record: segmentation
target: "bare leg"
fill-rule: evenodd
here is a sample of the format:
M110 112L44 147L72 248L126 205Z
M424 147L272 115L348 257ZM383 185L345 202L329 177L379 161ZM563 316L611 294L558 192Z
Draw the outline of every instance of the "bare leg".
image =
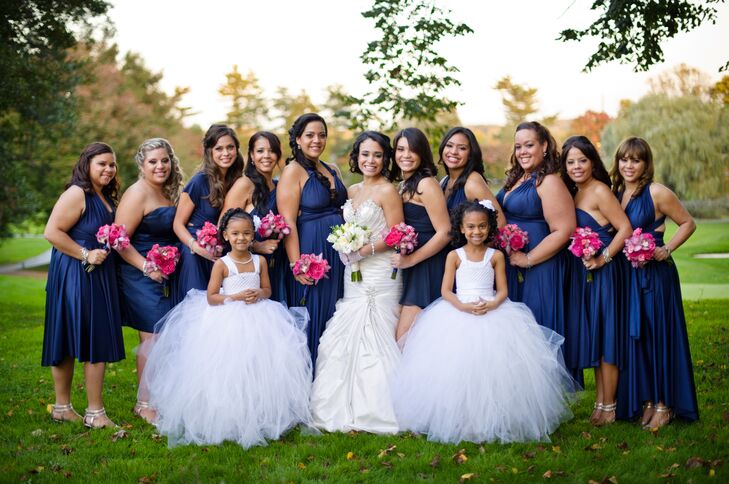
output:
M673 418L673 413L670 408L665 406L664 402L660 401L655 405L655 411L648 425L649 428L659 428L664 426L670 423Z
M138 384L139 386L137 400L132 412L149 423L153 423L156 418L156 413L154 409L148 406L149 396L149 391L142 379L143 372L147 361L147 356L155 334L141 331L139 332L140 342L140 349L137 353L136 361Z
M105 368L105 362L93 363L85 362L84 369L88 406L87 413L103 409L104 407L102 394ZM92 419L91 426L98 427L113 426L114 424L104 413Z
M81 417L74 411L72 407L68 406L71 402L71 390L74 368L74 359L71 357L67 357L59 365L51 367L52 376L54 381L55 403L52 413L52 419L59 421L78 421Z
M401 312L396 331L396 340L400 341L403 336L408 332L418 314L423 310L417 306L403 306Z
M619 375L619 371L616 365L607 363L602 359L600 365L600 369L602 392L602 403L607 406L608 410L603 410L600 420L600 425L615 422L615 410L613 405L616 403L615 398Z
M597 367L594 371L595 375L596 395L595 405L592 413L589 420L592 424L597 424L599 421L601 413L601 406L604 402L604 393L602 379L602 375L601 368Z

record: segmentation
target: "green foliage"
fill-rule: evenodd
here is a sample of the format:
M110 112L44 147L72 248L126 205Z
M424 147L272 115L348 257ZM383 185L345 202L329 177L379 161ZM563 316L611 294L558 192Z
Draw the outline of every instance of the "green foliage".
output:
M715 100L724 104L725 105L729 105L729 75L725 75L718 81L714 85L710 90L710 96Z
M602 143L606 164L611 165L617 148L621 141L630 136L638 135L646 139L653 150L656 181L664 184L674 191L679 198L688 200L717 198L729 194L729 180L725 169L729 164L729 106L706 101L694 96L671 97L664 94L650 94L636 102L625 106L614 121L604 129Z
M447 59L440 55L436 49L437 43L444 38L462 36L474 31L464 23L454 23L451 19L451 11L436 6L434 0L374 0L371 8L361 14L366 18L372 19L381 35L379 39L369 42L361 57L364 64L370 66L364 77L372 89L361 97L342 95L342 101L348 108L340 113L348 118L353 129L362 130L374 125L380 129L392 130L404 120L419 124L431 138L440 138L447 128L440 120L443 114L454 112L459 103L447 97L444 92L450 87L461 85L454 75L459 69L448 64Z
M601 64L616 60L622 63L634 63L634 71L646 71L654 64L662 62L664 58L661 42L674 37L679 33L691 31L705 22L715 23L717 8L711 4L721 3L725 0L666 0L662 1L648 0L595 0L590 8L601 12L599 18L588 27L583 29L567 29L562 31L558 39L564 41L579 41L586 37L596 37L601 39L597 51L592 54L584 69L589 71Z
M286 87L278 87L272 103L273 108L278 112L281 124L278 126L283 132L287 133L292 126L296 118L306 113L318 111L316 107L309 96L303 88L297 95L292 95ZM284 140L285 145L288 143Z

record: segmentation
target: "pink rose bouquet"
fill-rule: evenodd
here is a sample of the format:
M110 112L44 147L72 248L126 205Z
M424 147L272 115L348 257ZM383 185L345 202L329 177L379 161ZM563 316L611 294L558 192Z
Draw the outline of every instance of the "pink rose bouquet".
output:
M655 239L650 233L642 233L642 228L636 228L631 237L625 240L625 245L623 252L634 268L639 268L645 266L653 257L656 246Z
M130 241L124 224L117 224L113 223L100 226L96 234L96 238L99 243L104 245L106 251L113 249L117 251L122 251L128 247L130 243ZM92 264L86 264L85 268L86 272L92 272L96 267Z
M254 223L257 232L263 239L273 239L282 240L285 236L290 234L291 230L290 227L283 216L279 214L274 214L271 210L262 218L254 217ZM269 267L273 268L275 264L275 257L271 256L269 259Z
M387 246L393 249L399 254L408 254L413 252L418 244L418 235L413 227L402 222L390 228L389 232L385 235L384 240ZM398 268L393 268L391 275L391 279L396 279Z
M572 241L569 246L568 249L572 254L584 260L589 260L595 256L603 245L598 234L588 227L577 227L571 237ZM587 282L592 282L593 278L592 272L588 270L587 278Z
M210 254L215 257L221 256L223 251L223 246L219 243L218 234L218 230L216 226L210 222L206 221L201 229L197 230L196 234L197 236L197 242Z
M166 246L160 247L159 244L154 244L147 254L144 269L145 273L157 270L166 276L171 275L175 270L180 257L179 250L174 246ZM163 283L163 295L169 298L169 289L166 279Z
M295 276L302 275L302 274L313 279L315 284L326 276L327 273L331 268L327 260L323 258L322 254L317 255L313 254L302 254L292 267L292 271ZM306 285L304 293L299 305L305 305L310 286Z
M528 233L515 224L508 224L499 229L496 239L497 246L506 252L507 256L514 252L522 250L529 243ZM518 274L518 282L523 282L524 278L522 273L519 269Z

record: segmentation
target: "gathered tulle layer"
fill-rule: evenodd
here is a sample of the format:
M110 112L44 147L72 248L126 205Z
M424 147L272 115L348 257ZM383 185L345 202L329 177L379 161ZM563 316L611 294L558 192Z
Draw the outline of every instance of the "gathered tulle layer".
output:
M249 306L240 301L218 306L208 306L204 291L191 290L183 302L170 311L158 324L158 335L148 352L148 360L143 377L143 384L150 392L150 403L158 412L158 427L161 433L168 436L170 446L181 444L217 444L227 440L236 442L245 448L255 445L265 445L267 439L276 439L289 429L302 422L309 423L309 402L312 372L305 334L297 328L294 319L282 305L265 299Z
M559 334L537 324L527 306L506 300L499 308L481 316L461 312L445 300L439 299L421 313L410 332L404 349L400 367L393 385L394 404L400 428L426 434L429 440L456 443L464 440L475 442L493 441L506 442L546 441L560 423L573 417L569 405L577 385L565 369L560 349L563 339Z

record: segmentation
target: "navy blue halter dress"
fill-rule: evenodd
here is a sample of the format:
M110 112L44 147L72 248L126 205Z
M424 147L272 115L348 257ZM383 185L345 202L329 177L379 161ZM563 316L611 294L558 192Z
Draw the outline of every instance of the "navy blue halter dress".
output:
M343 296L343 281L344 267L337 253L326 239L331 231L331 227L344 223L341 208L347 198L346 188L333 170L324 164L325 168L332 174L334 181L335 197L331 199L330 192L316 178L314 170L307 168L308 178L302 189L299 207L300 212L297 219L300 253L305 254L312 253L316 255L321 254L328 262L331 267L328 276L309 288L306 298L306 304L310 317L307 333L309 349L314 363L318 354L319 341L327 322L334 314L336 302ZM300 301L304 294L306 287L291 277L288 293L288 306L300 306Z
M528 269L511 266L507 258L506 271L509 298L513 301L524 303L531 309L538 323L565 337L564 285L566 269L566 253L561 250L551 258ZM515 224L528 233L529 242L522 251L526 253L537 245L550 234L550 229L544 217L541 200L536 189L536 172L530 178L506 194L503 189L499 191L496 197L504 213L508 224ZM523 276L523 283L518 280L519 272Z
M206 290L208 285L213 265L211 261L191 252L187 244L188 240L183 240L181 246L181 257L176 271L177 275L177 286L175 299L172 303L176 304L183 300L190 289ZM201 229L206 221L216 226L220 215L220 209L211 206L208 199L210 192L207 175L199 171L191 179L182 191L188 194L195 207L188 222L187 227L191 237L196 237L197 230Z
M286 278L292 278L288 263L288 259L285 252L283 239L274 253L264 255L268 262L268 271L272 292L270 299L279 302L287 302L287 297L286 287L293 283ZM276 202L276 187L269 194L265 211L261 213L255 208L251 211L251 215L263 218L271 211L275 214L278 214ZM265 240L256 232L256 240L259 241ZM274 184L277 184L277 180L274 180Z
M649 400L655 403L662 402L673 410L678 417L692 421L699 418L694 376L678 275L673 258L662 261L651 261L641 268L630 268L629 290L628 295L630 336L626 345L626 365L620 376L618 388L618 406L616 416L623 419L629 419L640 415L643 402ZM641 228L655 237L657 248L664 245L663 232L655 230L664 224L665 216L657 219L653 200L650 194L650 186L646 186L641 193L630 200L625 211L634 228Z
M124 324L140 331L152 333L155 325L173 306L172 290L176 277L177 271L171 275L165 283L170 291L169 296L165 296L163 292L164 285L144 276L142 272L135 267L127 263L120 256L120 283L122 290L123 308L122 312ZM161 206L145 215L131 238L131 244L144 258L153 245L166 246L180 246L179 242L173 230L173 223L176 211L176 206Z
M118 361L125 358L125 353L121 325L121 317L116 274L117 266L116 254L113 250L103 263L90 272L86 272L80 260L69 256L53 248L46 287L46 306L42 361L42 366L57 366L69 357L85 362L93 363ZM76 224L68 232L69 237L88 250L103 248L96 240L96 234L100 226L114 222L114 209L110 212L97 194L85 194L85 210ZM114 206L111 200L107 199L109 206Z
M450 213L463 202L467 200L465 192L465 184L457 190L453 192L447 197L446 202L449 213ZM441 186L444 193L446 192L449 179L448 175L441 180Z

